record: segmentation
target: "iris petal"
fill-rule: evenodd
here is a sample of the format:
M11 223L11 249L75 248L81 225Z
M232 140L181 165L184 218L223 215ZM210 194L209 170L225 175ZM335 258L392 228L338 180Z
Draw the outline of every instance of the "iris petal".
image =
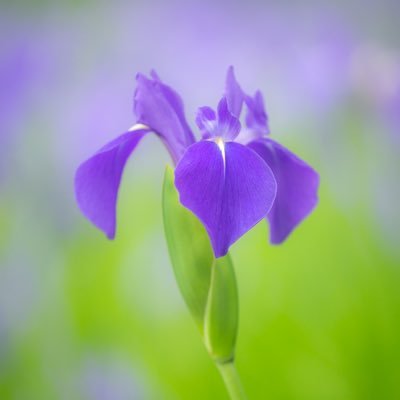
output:
M218 104L217 115L213 109L209 107L199 107L196 117L196 122L202 134L203 139L208 139L214 137L220 137L227 140L234 140L239 134L241 127L240 121L229 111L226 98L223 97Z
M272 208L267 217L270 224L270 239L271 243L276 244L283 242L292 231L314 208L318 201L317 193L319 184L319 176L315 170L284 147L270 139L265 138L251 142L248 146L260 155L270 167L273 172L278 184L276 198Z
M236 118L239 118L241 113L243 102L245 98L245 94L238 83L235 76L233 65L228 68L226 79L225 88L225 94L229 110Z
M205 106L199 108L196 115L196 123L200 130L204 139L208 138L213 137L217 127L217 121L215 111L209 107Z
M220 101L218 105L218 131L219 131L218 135L227 140L234 140L238 135L241 129L241 125L239 120L231 113L228 107L227 100L224 96Z
M82 212L89 220L106 234L108 238L113 239L115 235L116 223L116 206L119 187L124 167L129 156L136 147L140 141L149 131L148 129L139 129L134 131L130 131L116 138L101 149L93 156L80 165L75 176L75 191L77 202Z
M137 74L137 88L135 93L134 106L135 113L137 117L137 121L148 126L162 138L172 157L176 164L187 147L196 141L185 118L183 103L179 95L173 89L161 82L160 78L153 71L152 75L153 79L149 79L141 74Z
M263 97L260 91L257 91L253 97L247 95L245 100L247 107L246 124L248 128L255 131L259 136L263 136L269 134L268 117L265 109Z
M252 150L236 142L219 143L209 140L204 140L189 147L176 168L175 175L175 184L179 192L181 203L195 214L205 226L210 237L216 257L224 256L231 245L258 222L265 217L272 205L276 194L276 181L268 165Z

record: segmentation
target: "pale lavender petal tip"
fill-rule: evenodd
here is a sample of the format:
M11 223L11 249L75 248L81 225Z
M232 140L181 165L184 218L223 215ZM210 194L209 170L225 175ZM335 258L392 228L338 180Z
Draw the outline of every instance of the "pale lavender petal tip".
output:
M216 257L223 257L228 251L230 246L257 223L267 215L273 203L276 193L276 181L270 169L262 159L252 150L235 142L219 143L212 141L202 141L190 146L177 166L175 173L175 184L179 192L181 203L195 214L202 221L209 235Z

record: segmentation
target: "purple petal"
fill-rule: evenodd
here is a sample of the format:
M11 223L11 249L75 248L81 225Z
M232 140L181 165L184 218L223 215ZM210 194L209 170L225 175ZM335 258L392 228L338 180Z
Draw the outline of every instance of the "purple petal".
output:
M144 129L139 129L134 131L130 131L120 136L106 145L93 156L80 165L76 173L75 180L75 190L77 202L82 212L89 220L106 234L109 239L113 239L115 235L116 219L116 206L119 186L126 161L139 142L150 130Z
M234 142L225 143L206 140L197 143L189 147L176 168L175 175L175 184L180 194L180 202L189 209L202 221L208 232L216 257L224 256L231 245L258 222L265 217L272 205L276 194L276 181L269 167L257 154L247 147Z
M319 176L315 170L284 147L270 139L264 138L250 143L248 146L259 154L271 168L277 181L277 193L275 201L272 208L267 217L270 224L270 241L274 244L278 244L284 241L291 232L313 209L316 205L318 200L317 194L319 183Z
M200 130L204 139L208 138L213 137L217 127L217 123L215 111L211 108L206 106L204 107L200 107L197 112L196 117L196 123Z
M268 119L264 104L263 97L260 91L257 91L254 96L255 97L246 96L245 101L248 109L246 117L246 124L248 128L255 131L259 136L263 136L269 134Z
M239 120L230 112L228 108L227 100L224 96L220 101L218 105L218 135L227 140L234 140L239 133L241 129L241 125Z
M258 139L269 135L268 118L267 114L265 110L263 98L261 92L257 91L254 96L255 97L247 96L245 97L245 101L247 110L246 119L246 128L242 129L239 135L237 136L236 141L242 144L246 145L251 142Z
M179 95L171 88L162 83L153 70L152 74L153 80L149 79L141 74L137 74L137 88L135 94L134 107L138 122L148 126L152 130L161 136L175 163L180 159L186 148L196 141L184 115L184 109L182 101Z
M230 66L227 72L225 90L225 94L227 101L229 111L236 117L239 118L240 116L245 95L237 81L234 72L233 66Z
M218 120L214 111L214 110L209 107L203 107L199 108L196 118L196 122L202 133L204 139L219 137L230 141L235 139L238 134L239 134L241 127L240 121L235 117L231 113L228 109L226 97L223 97L218 105Z

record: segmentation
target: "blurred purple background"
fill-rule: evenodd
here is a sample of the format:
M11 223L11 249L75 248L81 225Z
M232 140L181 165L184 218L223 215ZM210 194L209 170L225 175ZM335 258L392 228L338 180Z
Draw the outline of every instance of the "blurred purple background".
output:
M197 106L215 106L223 90L227 66L234 65L239 82L249 93L259 89L263 92L270 119L272 135L317 168L322 178L321 190L346 217L356 233L365 230L358 217L372 225L385 255L399 264L400 188L400 36L398 30L400 2L387 0L378 2L356 0L325 3L315 1L283 2L255 1L140 1L124 2L68 1L54 2L44 1L0 2L0 352L0 382L7 382L11 394L20 393L7 377L15 372L9 365L17 358L13 343L28 333L47 303L63 305L65 300L58 289L72 263L68 247L82 236L90 243L91 236L100 237L83 219L74 203L73 178L77 165L108 141L133 124L132 104L136 73L155 69L163 80L177 90L184 100L187 118L192 127ZM88 399L131 398L133 391L147 391L138 383L136 390L125 376L136 374L121 356L104 357L97 354L83 359L74 387ZM130 172L142 192L158 195L163 168L169 158L156 140L149 138L135 157L136 168ZM143 249L155 244L145 235ZM145 373L137 366L139 380L145 382ZM145 184L150 180L154 183L150 191Z

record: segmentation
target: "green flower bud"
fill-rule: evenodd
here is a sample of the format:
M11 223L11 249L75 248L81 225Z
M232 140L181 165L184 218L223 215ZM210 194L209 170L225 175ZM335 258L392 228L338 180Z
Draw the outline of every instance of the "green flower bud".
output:
M227 362L233 359L238 325L238 297L236 281L232 264L229 255L218 259L214 257L209 237L204 227L194 214L181 205L174 183L174 173L171 167L167 167L164 180L163 191L163 212L165 233L170 256L176 280L182 295L199 329L210 356L219 363Z

